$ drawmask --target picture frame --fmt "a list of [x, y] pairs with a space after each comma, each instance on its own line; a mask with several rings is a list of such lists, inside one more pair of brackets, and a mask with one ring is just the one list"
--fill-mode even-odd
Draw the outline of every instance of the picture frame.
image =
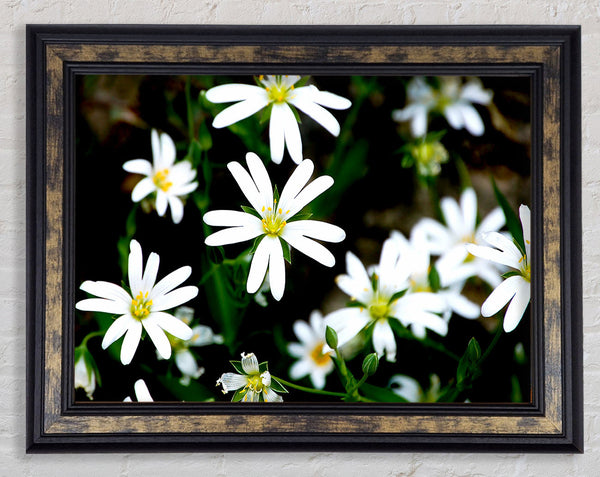
[[[580, 28], [576, 26], [325, 26], [313, 27], [255, 26], [27, 25], [27, 452], [238, 451], [330, 451], [583, 452], [581, 231]], [[527, 404], [362, 404], [286, 403], [276, 407], [231, 403], [141, 403], [134, 406], [117, 403], [75, 403], [73, 382], [74, 312], [76, 285], [74, 278], [75, 137], [74, 102], [76, 76], [81, 74], [242, 73], [253, 74], [276, 67], [292, 72], [302, 69], [313, 73], [525, 76], [530, 79], [532, 98], [532, 239], [544, 245], [532, 250], [532, 279], [532, 394]]]

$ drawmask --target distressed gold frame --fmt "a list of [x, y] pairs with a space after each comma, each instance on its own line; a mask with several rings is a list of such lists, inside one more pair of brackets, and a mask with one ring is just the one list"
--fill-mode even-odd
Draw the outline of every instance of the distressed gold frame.
[[[580, 52], [578, 27], [174, 27], [144, 26], [126, 27], [28, 26], [28, 451], [101, 450], [105, 451], [158, 450], [301, 450], [331, 448], [342, 450], [431, 450], [582, 451], [580, 149]], [[73, 223], [73, 77], [84, 72], [118, 73], [267, 71], [272, 67], [361, 74], [399, 73], [524, 75], [531, 78], [534, 107], [532, 115], [533, 239], [539, 246], [533, 252], [534, 278], [532, 300], [532, 379], [534, 390], [530, 403], [514, 405], [355, 405], [351, 404], [266, 406], [206, 403], [190, 404], [75, 404], [72, 383]]]

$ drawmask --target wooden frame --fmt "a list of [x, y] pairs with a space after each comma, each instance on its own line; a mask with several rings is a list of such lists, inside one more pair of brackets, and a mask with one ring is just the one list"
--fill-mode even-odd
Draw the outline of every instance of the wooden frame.
[[[28, 204], [27, 333], [27, 452], [163, 450], [167, 451], [276, 451], [304, 450], [403, 451], [410, 450], [449, 451], [582, 452], [581, 202], [580, 198], [580, 27], [347, 27], [37, 26], [27, 28], [27, 168]], [[429, 74], [469, 74], [522, 75], [531, 78], [533, 101], [533, 239], [544, 246], [533, 250], [534, 275], [544, 279], [533, 282], [532, 375], [535, 390], [530, 403], [514, 405], [413, 405], [391, 404], [355, 405], [289, 404], [275, 408], [226, 404], [151, 404], [135, 406], [75, 404], [72, 390], [73, 310], [67, 304], [74, 303], [73, 252], [74, 247], [73, 214], [74, 127], [72, 110], [74, 75], [84, 73], [218, 72], [245, 72], [275, 64], [308, 67], [315, 71]]]

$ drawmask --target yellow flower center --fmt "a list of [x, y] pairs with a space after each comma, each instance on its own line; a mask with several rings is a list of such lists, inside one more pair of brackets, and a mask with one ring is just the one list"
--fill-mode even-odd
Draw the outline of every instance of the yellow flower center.
[[160, 189], [166, 192], [170, 189], [173, 184], [172, 182], [168, 181], [169, 169], [166, 168], [156, 172], [153, 178], [153, 183]]
[[274, 202], [274, 206], [266, 208], [263, 205], [262, 212], [263, 218], [262, 220], [263, 228], [266, 234], [272, 236], [280, 236], [282, 231], [287, 223], [286, 218], [290, 211], [289, 209], [284, 213], [281, 208], [276, 209], [276, 199]]
[[325, 366], [330, 362], [331, 358], [329, 354], [323, 353], [323, 349], [324, 343], [319, 341], [314, 347], [310, 353], [311, 359], [319, 366]]
[[416, 281], [412, 279], [410, 279], [411, 291], [416, 293], [417, 292], [432, 292], [432, 290], [428, 282], [428, 280], [420, 281]]
[[522, 276], [527, 282], [530, 282], [531, 278], [530, 264], [529, 263], [525, 254], [519, 260], [521, 277]]
[[368, 310], [373, 320], [376, 321], [380, 319], [386, 319], [390, 314], [390, 309], [387, 298], [378, 296], [368, 307]]
[[253, 375], [249, 375], [247, 376], [248, 382], [245, 388], [248, 388], [256, 393], [258, 393], [262, 392], [264, 387], [261, 376], [259, 374], [255, 374]]
[[[271, 85], [265, 88], [268, 95], [269, 103], [275, 103], [279, 104], [284, 103], [293, 98], [294, 85], [282, 84], [282, 77], [277, 75], [275, 85]], [[263, 75], [259, 79], [263, 80]]]
[[151, 308], [152, 304], [152, 300], [148, 300], [148, 291], [144, 294], [140, 291], [136, 297], [137, 298], [132, 299], [131, 312], [132, 316], [140, 320], [142, 320], [147, 317], [150, 313]]

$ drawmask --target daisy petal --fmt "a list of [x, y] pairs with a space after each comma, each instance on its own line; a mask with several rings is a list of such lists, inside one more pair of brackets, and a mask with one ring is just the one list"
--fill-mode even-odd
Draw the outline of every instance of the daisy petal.
[[152, 252], [149, 256], [147, 260], [145, 269], [143, 274], [141, 290], [139, 291], [149, 292], [155, 284], [159, 266], [160, 258], [156, 253]]
[[320, 176], [305, 187], [291, 202], [288, 207], [290, 211], [289, 217], [291, 217], [301, 210], [310, 202], [332, 186], [334, 182], [333, 178], [329, 176]]
[[[284, 131], [286, 147], [291, 158], [296, 164], [300, 164], [303, 160], [302, 153], [302, 143], [298, 123], [295, 116], [288, 104], [283, 104], [281, 105], [275, 105], [280, 107], [282, 111], [281, 116]], [[275, 111], [275, 106], [273, 108]]]
[[112, 283], [104, 281], [85, 281], [81, 284], [80, 289], [86, 292], [101, 298], [104, 298], [115, 301], [122, 301], [130, 305], [132, 297], [121, 287]]
[[175, 362], [178, 368], [184, 375], [191, 376], [195, 377], [199, 370], [198, 365], [192, 353], [188, 350], [183, 350], [175, 353]]
[[492, 316], [502, 309], [513, 297], [517, 292], [523, 279], [519, 276], [511, 276], [502, 282], [499, 286], [495, 288], [482, 305], [481, 312], [482, 316], [487, 317]]
[[243, 226], [253, 224], [261, 225], [260, 219], [250, 214], [241, 211], [219, 210], [215, 210], [204, 213], [203, 220], [207, 225], [216, 226]]
[[477, 229], [477, 233], [476, 238], [477, 240], [477, 235], [488, 232], [496, 232], [502, 228], [505, 224], [505, 217], [503, 212], [501, 208], [497, 207], [488, 214], [481, 222]]
[[150, 292], [148, 298], [152, 300], [169, 292], [185, 281], [191, 274], [192, 270], [190, 266], [184, 266], [172, 272], [159, 281]]
[[264, 388], [263, 392], [263, 396], [264, 402], [282, 402], [283, 398], [272, 390], [271, 388]]
[[299, 343], [288, 343], [287, 347], [288, 353], [292, 356], [297, 358], [301, 358], [304, 354], [304, 346]]
[[264, 89], [258, 86], [243, 84], [227, 84], [214, 87], [206, 91], [206, 99], [213, 103], [222, 103], [242, 101], [254, 96], [259, 97], [264, 96]]
[[143, 320], [143, 326], [151, 340], [155, 346], [160, 356], [164, 359], [169, 359], [171, 355], [172, 351], [170, 343], [165, 333], [159, 326], [155, 318], [152, 314]]
[[156, 156], [156, 153], [153, 149], [153, 156], [155, 164], [161, 169], [168, 168], [173, 165], [176, 157], [176, 149], [175, 145], [173, 141], [169, 135], [165, 133], [161, 133], [159, 138], [160, 142], [160, 151], [158, 159]]
[[493, 95], [492, 91], [483, 89], [481, 82], [478, 80], [471, 80], [463, 86], [461, 91], [460, 98], [471, 102], [485, 105], [490, 103]]
[[264, 233], [264, 230], [260, 230], [255, 227], [247, 226], [243, 226], [241, 227], [233, 227], [216, 232], [212, 234], [205, 239], [205, 244], [211, 246], [218, 246], [242, 242], [251, 240]]
[[177, 289], [166, 294], [165, 295], [157, 296], [153, 299], [152, 311], [162, 311], [174, 308], [196, 297], [198, 293], [198, 288], [195, 286], [186, 286]]
[[142, 324], [137, 320], [132, 319], [129, 326], [121, 347], [120, 359], [123, 365], [128, 365], [131, 361], [137, 349], [141, 337], [142, 329]]
[[290, 102], [292, 104], [302, 111], [322, 126], [333, 135], [337, 137], [340, 132], [340, 126], [336, 118], [327, 110], [315, 102], [313, 96], [297, 94]]
[[314, 165], [312, 161], [308, 159], [306, 159], [297, 166], [285, 185], [280, 197], [280, 207], [287, 212], [289, 203], [294, 199], [307, 184], [314, 170]]
[[427, 128], [428, 126], [427, 121], [428, 111], [426, 107], [421, 105], [417, 105], [414, 110], [413, 117], [411, 124], [411, 131], [414, 137], [420, 137], [424, 136], [427, 132]]
[[252, 97], [228, 107], [215, 116], [212, 126], [217, 129], [229, 126], [250, 116], [267, 106], [269, 100], [265, 97], [260, 97]]
[[76, 309], [83, 311], [93, 311], [114, 314], [123, 314], [128, 312], [132, 302], [126, 303], [123, 301], [116, 301], [98, 298], [83, 299], [75, 304]]
[[380, 357], [386, 354], [386, 360], [390, 362], [395, 362], [396, 354], [396, 344], [393, 332], [387, 320], [380, 320], [375, 323], [372, 339], [374, 348]]
[[231, 162], [226, 165], [245, 196], [255, 210], [261, 210], [263, 204], [260, 192], [248, 172], [244, 169], [242, 165], [237, 162]]
[[272, 109], [269, 124], [269, 136], [271, 160], [276, 164], [280, 164], [283, 158], [284, 153], [285, 137], [283, 116], [284, 112], [280, 105], [274, 105]]
[[464, 123], [461, 105], [453, 103], [445, 107], [444, 111], [444, 115], [451, 127], [458, 130], [463, 128]]
[[312, 368], [309, 362], [305, 360], [299, 360], [292, 365], [289, 372], [290, 377], [294, 380], [298, 380], [310, 374], [312, 369]]
[[463, 223], [465, 230], [475, 230], [476, 226], [477, 216], [477, 198], [474, 189], [469, 187], [465, 189], [461, 195], [460, 200], [460, 205], [462, 213], [463, 219]]
[[284, 235], [286, 231], [292, 231], [303, 236], [323, 241], [329, 242], [338, 243], [345, 239], [346, 235], [343, 229], [337, 226], [324, 222], [312, 220], [300, 220], [286, 224], [284, 231]]
[[479, 114], [475, 108], [469, 104], [464, 104], [461, 106], [461, 110], [464, 120], [465, 127], [473, 136], [481, 136], [485, 131], [484, 124]]
[[103, 338], [101, 346], [105, 349], [121, 337], [128, 329], [132, 325], [135, 320], [129, 315], [122, 315], [113, 322], [106, 332]]
[[352, 104], [351, 101], [343, 97], [330, 92], [323, 91], [317, 90], [313, 92], [313, 101], [319, 104], [328, 108], [339, 110], [344, 110], [350, 108]]
[[154, 402], [150, 394], [147, 386], [143, 379], [138, 379], [134, 384], [134, 389], [137, 401], [140, 402]]
[[296, 320], [293, 325], [293, 329], [295, 334], [300, 341], [305, 344], [311, 344], [315, 340], [313, 331], [311, 327], [305, 322], [300, 320]]
[[271, 242], [263, 239], [258, 246], [252, 258], [247, 281], [247, 293], [256, 293], [261, 286], [264, 280], [267, 271], [269, 260]]
[[514, 296], [507, 309], [504, 319], [503, 327], [505, 332], [510, 332], [514, 330], [521, 320], [523, 315], [525, 312], [530, 300], [530, 284], [524, 280], [522, 278]]
[[331, 327], [338, 333], [338, 346], [341, 347], [357, 335], [370, 321], [370, 317], [367, 311], [359, 308], [342, 308], [327, 315], [324, 319], [326, 325]]
[[477, 319], [480, 315], [480, 307], [476, 304], [472, 302], [462, 295], [455, 293], [447, 293], [446, 297], [448, 304], [452, 311], [467, 319]]
[[139, 202], [147, 196], [156, 190], [156, 187], [151, 178], [147, 177], [137, 183], [132, 192], [131, 198], [133, 202]]
[[142, 159], [135, 159], [127, 161], [123, 164], [123, 169], [128, 172], [148, 176], [152, 175], [152, 164], [148, 160]]
[[156, 200], [155, 204], [156, 210], [159, 216], [163, 217], [165, 215], [168, 204], [167, 195], [160, 189], [158, 189], [156, 195]]
[[273, 203], [273, 189], [271, 181], [266, 169], [261, 159], [256, 154], [249, 152], [246, 156], [246, 161], [252, 178], [258, 190], [260, 196], [262, 197], [264, 206], [271, 206]]
[[331, 252], [322, 245], [291, 230], [284, 230], [283, 238], [295, 249], [312, 258], [318, 262], [328, 267], [331, 267], [335, 265], [335, 258]]
[[246, 377], [242, 375], [233, 373], [224, 373], [218, 381], [218, 384], [222, 385], [224, 392], [234, 391], [246, 385], [248, 381]]
[[243, 370], [248, 374], [259, 374], [259, 365], [257, 357], [254, 353], [250, 353], [246, 354], [242, 353], [241, 365]]
[[179, 319], [165, 312], [153, 312], [148, 318], [152, 316], [154, 321], [160, 328], [183, 341], [189, 340], [193, 337], [194, 333], [192, 329], [189, 326]]
[[183, 202], [179, 198], [174, 195], [169, 195], [167, 198], [169, 206], [171, 210], [171, 214], [174, 224], [180, 223], [183, 217], [184, 213], [184, 209]]
[[285, 288], [285, 263], [282, 246], [277, 237], [272, 237], [266, 236], [263, 241], [269, 240], [271, 242], [269, 258], [269, 282], [272, 296], [278, 301], [282, 298]]

